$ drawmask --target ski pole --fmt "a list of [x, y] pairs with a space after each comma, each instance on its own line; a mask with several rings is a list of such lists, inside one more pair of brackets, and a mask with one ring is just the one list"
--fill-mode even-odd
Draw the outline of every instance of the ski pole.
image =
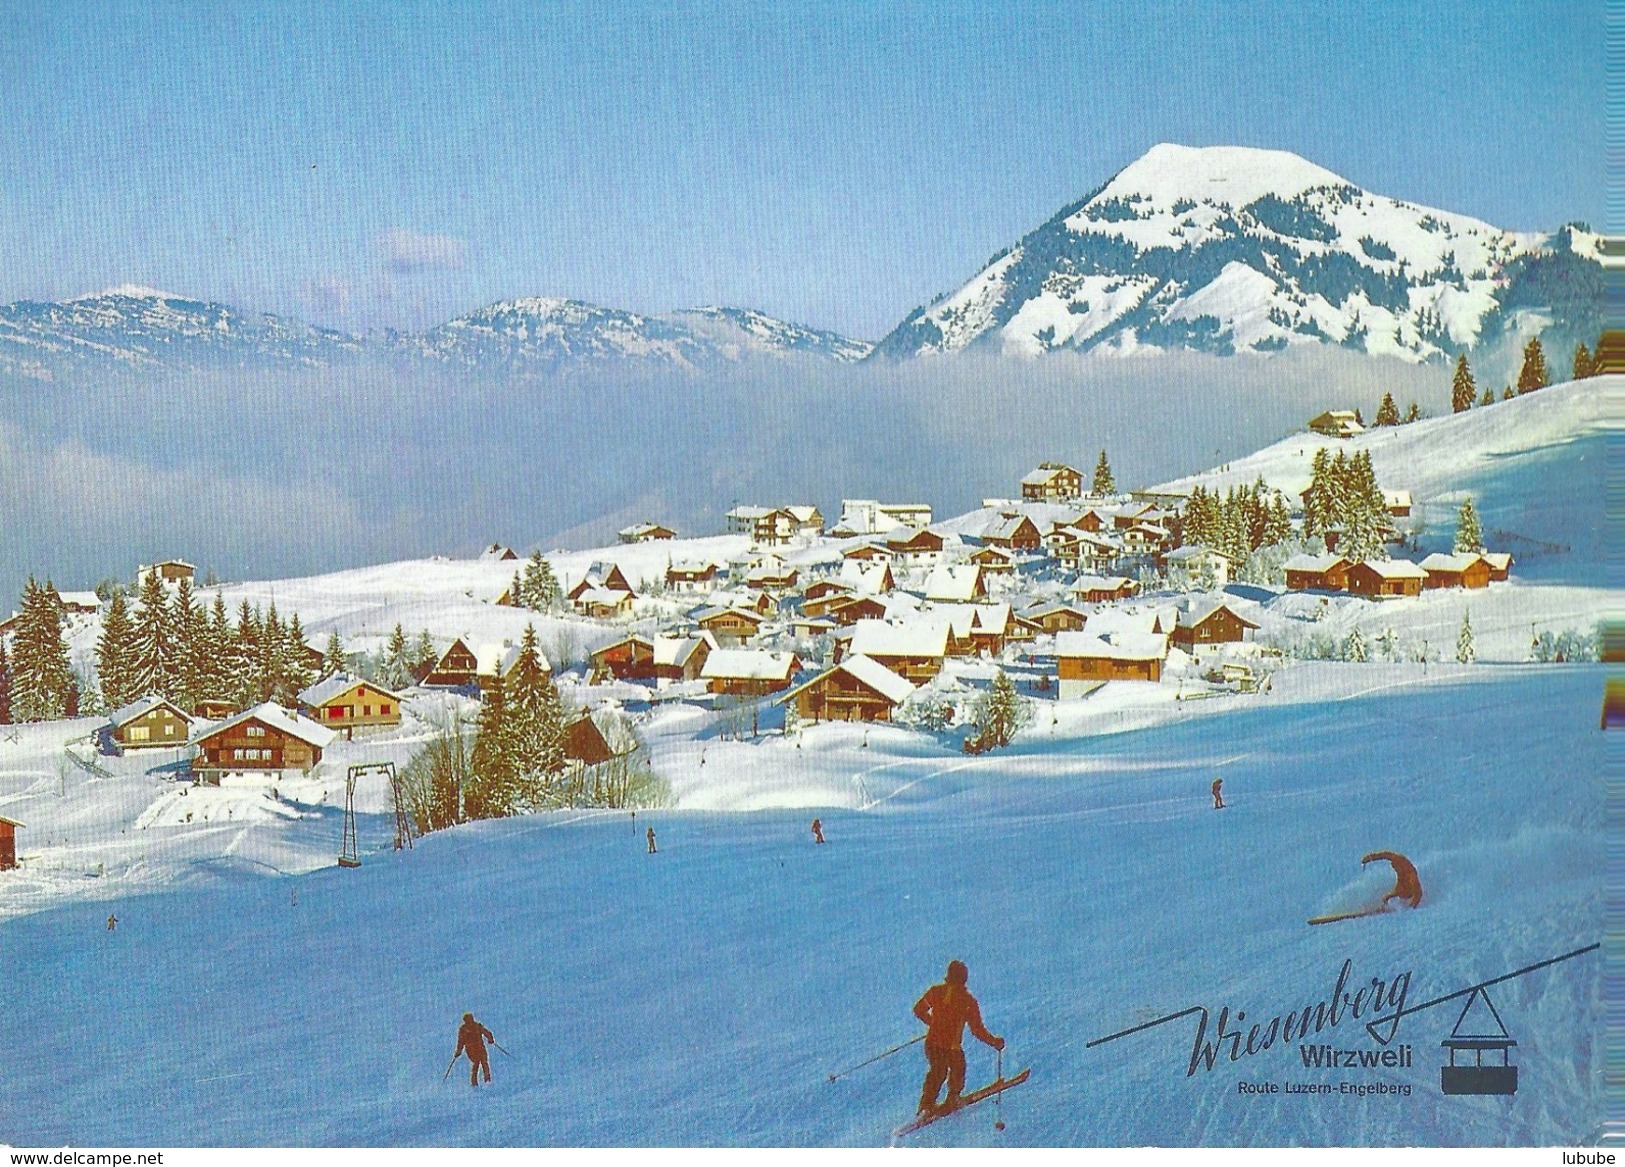
[[923, 1041], [926, 1035], [922, 1034], [846, 1069], [828, 1075], [828, 1080], [832, 1083], [840, 1077], [845, 1076], [874, 1062], [898, 1052], [912, 1045]]
[[514, 1056], [499, 1043], [492, 1037], [492, 1045], [509, 1057], [513, 1057]]
[[[1002, 1131], [1006, 1128], [1002, 1117], [1002, 1090], [994, 1096], [996, 1117], [995, 1130]], [[996, 1050], [996, 1081], [1003, 1082], [1002, 1065], [1002, 1047]]]
[[443, 1082], [449, 1079], [449, 1074], [451, 1069], [457, 1060], [461, 1055], [461, 1050], [455, 1054], [449, 1063], [443, 1076]]

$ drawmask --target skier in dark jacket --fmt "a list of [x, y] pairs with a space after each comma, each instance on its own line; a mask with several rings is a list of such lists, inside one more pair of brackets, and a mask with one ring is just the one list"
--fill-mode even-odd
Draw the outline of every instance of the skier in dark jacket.
[[494, 1035], [476, 1020], [471, 1013], [465, 1013], [458, 1034], [457, 1048], [453, 1057], [466, 1053], [470, 1061], [471, 1073], [471, 1085], [477, 1088], [481, 1070], [487, 1083], [491, 1080], [489, 1057], [485, 1042], [495, 1042]]
[[956, 1104], [963, 1090], [966, 1066], [962, 1043], [966, 1025], [977, 1039], [997, 1050], [1003, 1050], [1005, 1040], [990, 1033], [983, 1024], [978, 1001], [967, 991], [968, 969], [961, 961], [953, 960], [948, 965], [944, 982], [928, 989], [914, 1006], [914, 1015], [928, 1027], [924, 1045], [928, 1066], [918, 1110], [923, 1114], [936, 1108], [938, 1094], [945, 1080], [949, 1090], [943, 1106], [950, 1107]]
[[646, 830], [647, 846], [647, 854], [657, 854], [656, 835], [652, 826]]
[[825, 842], [820, 819], [814, 818], [811, 825], [812, 833], [816, 844], [822, 844]]
[[1211, 791], [1214, 802], [1214, 809], [1221, 809], [1225, 807], [1222, 796], [1222, 778], [1215, 778], [1211, 786]]

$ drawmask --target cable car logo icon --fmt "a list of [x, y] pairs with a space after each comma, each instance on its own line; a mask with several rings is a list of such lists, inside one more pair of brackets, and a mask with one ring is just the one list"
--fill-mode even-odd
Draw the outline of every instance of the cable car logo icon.
[[[1517, 1092], [1518, 1068], [1509, 1061], [1509, 1049], [1517, 1044], [1510, 1036], [1486, 989], [1480, 985], [1472, 990], [1451, 1034], [1440, 1043], [1448, 1052], [1449, 1062], [1440, 1069], [1441, 1091], [1447, 1095], [1511, 1095]], [[1474, 1003], [1482, 1000], [1499, 1033], [1463, 1032], [1462, 1028]], [[1484, 1064], [1485, 1052], [1501, 1057], [1499, 1063]], [[1458, 1064], [1457, 1056], [1472, 1054], [1472, 1064]]]

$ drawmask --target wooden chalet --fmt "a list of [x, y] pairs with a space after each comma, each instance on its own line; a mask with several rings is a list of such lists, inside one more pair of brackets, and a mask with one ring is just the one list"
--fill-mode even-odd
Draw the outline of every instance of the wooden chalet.
[[482, 562], [499, 562], [516, 561], [520, 558], [512, 549], [499, 543], [494, 542], [484, 549], [477, 559]]
[[1389, 516], [1397, 518], [1407, 517], [1411, 515], [1413, 507], [1413, 501], [1411, 492], [1407, 490], [1382, 490], [1385, 510]]
[[1338, 592], [1347, 590], [1350, 564], [1345, 557], [1333, 554], [1317, 555], [1300, 554], [1290, 557], [1284, 564], [1286, 586], [1288, 590], [1299, 591], [1312, 590]]
[[799, 638], [808, 639], [832, 633], [841, 626], [831, 618], [820, 616], [801, 616], [793, 619], [790, 624], [792, 635]]
[[1044, 633], [1054, 633], [1064, 631], [1083, 631], [1087, 621], [1087, 613], [1069, 603], [1051, 602], [1026, 609], [1019, 614], [1021, 618], [1031, 623]]
[[422, 685], [440, 687], [458, 687], [475, 684], [478, 671], [478, 659], [473, 649], [459, 637], [437, 658], [421, 681]]
[[865, 542], [849, 548], [842, 552], [843, 561], [873, 562], [878, 561], [890, 562], [893, 554], [889, 547], [884, 544], [872, 542]]
[[582, 579], [567, 592], [566, 598], [573, 601], [583, 594], [594, 589], [616, 590], [635, 595], [635, 590], [630, 584], [619, 566], [615, 564], [594, 563]]
[[738, 506], [727, 512], [725, 519], [728, 532], [749, 535], [754, 543], [763, 546], [774, 546], [787, 544], [798, 538], [820, 535], [823, 529], [823, 516], [816, 506], [793, 505], [775, 508], [752, 506]]
[[179, 748], [188, 744], [195, 719], [179, 707], [160, 695], [151, 695], [126, 705], [110, 715], [106, 737], [120, 750], [151, 748]]
[[192, 713], [194, 717], [206, 720], [220, 720], [231, 716], [238, 711], [237, 703], [229, 700], [214, 698], [199, 698], [193, 705]]
[[1165, 572], [1170, 587], [1181, 588], [1204, 587], [1222, 587], [1231, 580], [1231, 559], [1217, 550], [1200, 544], [1190, 544], [1168, 552], [1165, 558]]
[[1167, 544], [1170, 538], [1170, 533], [1167, 528], [1151, 523], [1137, 523], [1122, 531], [1123, 550], [1126, 554], [1136, 556], [1157, 556]]
[[744, 697], [756, 697], [782, 691], [790, 687], [799, 662], [793, 653], [737, 648], [718, 648], [710, 653], [700, 673], [711, 693]]
[[20, 821], [0, 815], [0, 871], [14, 869], [17, 865], [15, 834], [16, 829], [27, 827]]
[[770, 558], [750, 570], [744, 580], [746, 586], [755, 589], [774, 591], [787, 591], [795, 587], [799, 578], [798, 569], [776, 558]]
[[1137, 590], [1137, 583], [1128, 577], [1112, 576], [1081, 575], [1071, 584], [1070, 591], [1075, 600], [1090, 603], [1106, 603], [1126, 599]]
[[1138, 524], [1146, 522], [1156, 522], [1156, 516], [1162, 513], [1154, 504], [1146, 503], [1128, 507], [1112, 516], [1113, 529], [1126, 530]]
[[353, 737], [355, 729], [362, 728], [397, 726], [401, 723], [402, 698], [398, 694], [363, 679], [351, 677], [345, 674], [335, 674], [300, 692], [299, 697], [301, 711], [313, 721], [330, 729], [345, 731], [347, 737]]
[[1052, 502], [1068, 501], [1082, 497], [1084, 476], [1079, 470], [1064, 464], [1043, 461], [1037, 468], [1021, 479], [1021, 497], [1025, 500]]
[[1125, 548], [1106, 536], [1071, 528], [1064, 528], [1047, 536], [1049, 553], [1064, 570], [1100, 571], [1108, 569], [1125, 556]]
[[1510, 553], [1498, 552], [1483, 552], [1480, 556], [1490, 568], [1490, 581], [1495, 582], [1505, 581], [1509, 578], [1513, 557]]
[[670, 528], [650, 522], [645, 522], [621, 529], [617, 534], [619, 542], [623, 544], [634, 544], [644, 542], [673, 540], [676, 536], [676, 532]]
[[839, 626], [851, 626], [862, 620], [884, 618], [888, 610], [886, 604], [871, 595], [854, 595], [842, 598], [832, 598], [831, 602], [825, 605], [821, 613], [811, 613], [815, 615], [822, 614]]
[[596, 684], [608, 677], [623, 681], [639, 681], [652, 679], [654, 675], [654, 645], [649, 638], [634, 634], [590, 652], [589, 682]]
[[858, 598], [858, 594], [844, 585], [826, 580], [817, 585], [816, 595], [811, 588], [804, 596], [801, 607], [803, 615], [810, 617], [819, 617], [826, 616], [831, 608]]
[[874, 595], [893, 591], [897, 586], [891, 563], [886, 560], [865, 561], [861, 560], [849, 560], [842, 563], [837, 580], [857, 593]]
[[716, 646], [715, 639], [704, 634], [692, 637], [658, 636], [653, 639], [653, 670], [657, 684], [692, 681], [700, 677], [707, 659]]
[[929, 680], [939, 673], [948, 654], [951, 630], [949, 620], [923, 618], [904, 624], [896, 624], [882, 620], [861, 620], [854, 626], [847, 642], [837, 642], [838, 660], [850, 655], [866, 655], [891, 671], [916, 684]]
[[1027, 515], [1006, 513], [1000, 516], [998, 520], [983, 531], [981, 541], [984, 546], [1000, 547], [1012, 551], [1035, 551], [1041, 546], [1042, 538], [1037, 525]]
[[1349, 566], [1346, 578], [1346, 591], [1370, 598], [1378, 598], [1419, 595], [1427, 574], [1417, 565], [1405, 560], [1371, 560]]
[[593, 588], [579, 591], [571, 597], [572, 608], [577, 614], [597, 619], [612, 619], [630, 613], [635, 598], [632, 592], [609, 588]]
[[289, 770], [308, 772], [321, 762], [323, 751], [336, 736], [334, 731], [267, 702], [197, 734], [191, 742], [198, 750], [191, 763], [192, 772], [204, 781], [218, 784], [222, 775], [229, 773], [274, 773]]
[[58, 593], [58, 600], [61, 610], [66, 614], [75, 614], [92, 615], [98, 612], [101, 606], [100, 597], [93, 591], [69, 591]]
[[1257, 629], [1259, 625], [1234, 612], [1227, 604], [1202, 604], [1192, 609], [1180, 609], [1170, 639], [1174, 645], [1190, 650], [1199, 645], [1243, 642], [1248, 631]]
[[968, 602], [987, 595], [986, 584], [979, 565], [968, 564], [940, 564], [932, 570], [926, 581], [924, 592], [926, 600], [948, 602]]
[[1356, 411], [1342, 410], [1325, 411], [1308, 422], [1308, 429], [1313, 432], [1327, 436], [1342, 438], [1352, 437], [1365, 432], [1365, 427], [1357, 420]]
[[185, 561], [176, 559], [139, 566], [136, 579], [138, 585], [150, 574], [156, 573], [160, 580], [166, 583], [178, 583], [181, 579], [194, 580], [196, 570], [195, 566]]
[[670, 591], [680, 593], [694, 593], [712, 590], [717, 586], [722, 568], [717, 564], [709, 561], [701, 564], [687, 563], [673, 563], [668, 566], [665, 576], [666, 587]]
[[778, 700], [782, 703], [794, 700], [799, 717], [813, 721], [846, 721], [889, 722], [896, 708], [915, 690], [915, 686], [871, 658], [863, 655], [850, 655], [825, 672], [792, 690]]
[[906, 529], [888, 538], [885, 543], [892, 554], [910, 566], [925, 566], [935, 564], [941, 557], [944, 546], [943, 537], [927, 529]]
[[1067, 522], [1064, 526], [1091, 533], [1113, 529], [1115, 525], [1110, 514], [1095, 508], [1089, 508]]
[[1454, 554], [1448, 555], [1436, 553], [1425, 558], [1419, 566], [1425, 574], [1422, 586], [1426, 589], [1457, 587], [1472, 589], [1487, 587], [1490, 581], [1491, 566], [1477, 553]]
[[752, 609], [735, 607], [711, 607], [694, 614], [695, 622], [701, 630], [712, 635], [718, 644], [724, 646], [736, 646], [742, 644], [755, 636], [767, 617]]
[[1008, 549], [995, 546], [984, 546], [971, 553], [968, 558], [969, 562], [981, 568], [984, 574], [1004, 574], [1013, 572], [1015, 565], [1015, 554]]
[[618, 755], [603, 733], [590, 713], [583, 711], [580, 715], [569, 722], [564, 729], [563, 751], [566, 762], [587, 768], [613, 760]]
[[948, 656], [996, 655], [1003, 650], [1012, 625], [1012, 612], [1007, 603], [934, 603], [923, 615], [928, 619], [947, 619], [950, 627]]
[[805, 586], [801, 593], [803, 604], [814, 603], [833, 595], [853, 595], [853, 589], [849, 583], [842, 579], [834, 577], [824, 577], [815, 580]]
[[1158, 634], [1144, 633], [1113, 633], [1106, 637], [1096, 637], [1084, 632], [1061, 632], [1056, 636], [1056, 652], [1058, 663], [1059, 695], [1063, 698], [1079, 696], [1098, 683], [1116, 680], [1159, 681], [1166, 652], [1166, 638]]

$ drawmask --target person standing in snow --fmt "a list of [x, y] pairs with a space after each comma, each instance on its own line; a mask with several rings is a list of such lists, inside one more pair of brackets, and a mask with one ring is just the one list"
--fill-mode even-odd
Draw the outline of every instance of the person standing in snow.
[[963, 1048], [963, 1032], [967, 1024], [976, 1038], [996, 1050], [1004, 1049], [1004, 1039], [990, 1033], [984, 1026], [977, 1000], [967, 991], [968, 969], [962, 961], [953, 960], [948, 963], [944, 982], [928, 988], [914, 1006], [914, 1015], [927, 1026], [924, 1048], [928, 1066], [918, 1110], [923, 1114], [936, 1108], [938, 1094], [946, 1080], [948, 1091], [944, 1106], [951, 1107], [957, 1103], [964, 1087], [966, 1064]]
[[646, 835], [647, 839], [647, 854], [657, 854], [656, 835], [652, 826], [647, 829]]
[[1225, 805], [1222, 798], [1222, 778], [1215, 778], [1211, 786], [1211, 791], [1214, 802], [1214, 809], [1222, 809]]
[[107, 920], [106, 930], [111, 931], [115, 930], [118, 921], [116, 915], [110, 914]]
[[822, 830], [820, 818], [813, 818], [811, 826], [812, 833], [816, 844], [823, 844], [825, 841]]
[[453, 1059], [466, 1052], [470, 1062], [471, 1072], [471, 1085], [477, 1088], [482, 1069], [486, 1083], [491, 1081], [489, 1054], [485, 1046], [486, 1041], [495, 1042], [494, 1035], [476, 1020], [471, 1013], [465, 1013], [458, 1034], [457, 1046]]
[[1419, 907], [1422, 897], [1422, 889], [1416, 867], [1405, 856], [1391, 851], [1378, 851], [1362, 857], [1362, 865], [1383, 859], [1390, 863], [1396, 873], [1396, 883], [1394, 889], [1382, 898], [1382, 906], [1385, 910], [1390, 900], [1399, 899], [1412, 908]]

